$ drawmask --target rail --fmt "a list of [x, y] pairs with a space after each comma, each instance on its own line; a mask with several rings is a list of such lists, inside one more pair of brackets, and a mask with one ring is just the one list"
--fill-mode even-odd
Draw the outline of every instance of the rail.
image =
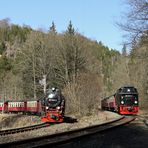
[[31, 148], [44, 147], [48, 146], [53, 147], [61, 145], [71, 141], [72, 140], [86, 136], [94, 134], [105, 131], [114, 127], [117, 127], [128, 123], [134, 120], [135, 120], [136, 117], [130, 116], [126, 117], [124, 116], [119, 119], [117, 119], [113, 121], [108, 122], [100, 125], [96, 125], [83, 128], [69, 131], [64, 132], [50, 135], [43, 136], [29, 139], [22, 140], [20, 141], [16, 141], [8, 143], [0, 144], [1, 147], [9, 147], [14, 148], [12, 147], [19, 148], [17, 147], [22, 148], [24, 147]]
[[29, 126], [18, 128], [11, 129], [3, 130], [0, 131], [0, 136], [4, 136], [9, 134], [13, 134], [21, 132], [24, 132], [37, 129], [49, 126], [51, 125], [47, 123], [40, 123], [42, 124], [38, 124], [30, 126]]

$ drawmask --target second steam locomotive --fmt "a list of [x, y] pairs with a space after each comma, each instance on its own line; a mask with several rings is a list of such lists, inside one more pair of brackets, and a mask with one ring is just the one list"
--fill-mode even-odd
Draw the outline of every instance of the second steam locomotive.
[[126, 86], [119, 88], [114, 95], [104, 98], [101, 102], [101, 106], [103, 110], [109, 110], [118, 112], [120, 114], [137, 114], [139, 109], [139, 106], [138, 93], [136, 88], [132, 86]]

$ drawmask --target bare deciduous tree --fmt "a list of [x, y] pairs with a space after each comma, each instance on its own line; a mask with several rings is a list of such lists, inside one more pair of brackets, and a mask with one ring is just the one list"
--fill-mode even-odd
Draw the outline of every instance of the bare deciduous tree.
[[126, 22], [124, 23], [118, 23], [119, 26], [125, 31], [127, 31], [130, 37], [131, 41], [132, 44], [137, 43], [137, 39], [138, 41], [140, 37], [146, 34], [147, 34], [148, 28], [148, 0], [130, 0], [126, 1], [129, 7], [129, 11], [126, 14]]

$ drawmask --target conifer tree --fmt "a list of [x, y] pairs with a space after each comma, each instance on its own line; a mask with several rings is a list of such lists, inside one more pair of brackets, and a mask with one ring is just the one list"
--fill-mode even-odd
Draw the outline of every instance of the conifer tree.
[[68, 27], [67, 26], [67, 31], [66, 32], [72, 35], [74, 35], [75, 31], [71, 21], [70, 20]]
[[56, 34], [57, 33], [55, 23], [53, 21], [52, 24], [50, 28], [49, 27], [49, 32], [52, 32]]
[[126, 46], [124, 43], [122, 50], [122, 55], [125, 56], [127, 55], [127, 51]]

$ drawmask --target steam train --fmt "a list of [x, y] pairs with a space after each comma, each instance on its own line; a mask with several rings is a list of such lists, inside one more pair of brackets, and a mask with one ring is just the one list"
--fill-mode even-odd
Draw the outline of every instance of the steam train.
[[46, 96], [42, 99], [42, 103], [41, 103], [44, 109], [43, 109], [45, 113], [45, 115], [41, 120], [44, 122], [63, 122], [64, 118], [65, 110], [65, 100], [63, 95], [62, 95], [60, 90], [56, 88], [52, 88], [52, 89], [48, 91]]
[[139, 106], [138, 93], [136, 88], [132, 86], [124, 86], [120, 88], [119, 88], [114, 95], [107, 97], [102, 100], [101, 101], [101, 108], [104, 110], [109, 110], [117, 112], [120, 114], [137, 114], [139, 109]]
[[65, 108], [65, 101], [64, 97], [59, 89], [55, 88], [51, 88], [53, 89], [49, 89], [46, 95], [42, 98], [37, 100], [33, 100], [19, 101], [20, 100], [15, 101], [9, 100], [5, 101], [1, 101], [0, 104], [0, 112], [11, 113], [16, 113], [29, 114], [33, 114], [40, 115], [41, 117], [41, 121], [44, 122], [63, 122], [64, 118]]

